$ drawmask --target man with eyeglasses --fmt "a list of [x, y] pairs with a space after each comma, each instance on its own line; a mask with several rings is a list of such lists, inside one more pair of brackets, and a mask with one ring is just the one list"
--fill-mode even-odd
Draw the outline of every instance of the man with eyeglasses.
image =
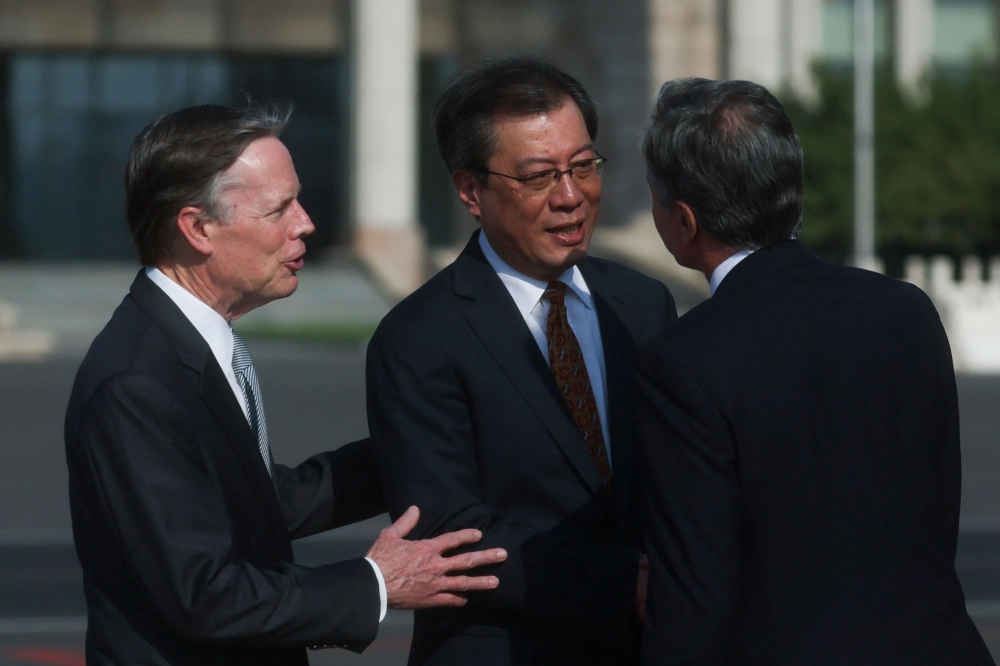
[[368, 416], [389, 511], [394, 518], [412, 504], [420, 505], [423, 518], [412, 534], [418, 539], [464, 527], [482, 531], [482, 547], [503, 547], [509, 554], [505, 564], [487, 569], [501, 581], [495, 591], [470, 593], [464, 608], [417, 612], [409, 664], [504, 665], [528, 664], [607, 665], [633, 663], [645, 597], [646, 575], [633, 477], [633, 387], [630, 367], [633, 349], [658, 335], [677, 318], [672, 297], [662, 284], [615, 263], [586, 257], [601, 199], [604, 159], [594, 148], [598, 122], [594, 102], [574, 78], [535, 58], [483, 62], [453, 79], [438, 101], [433, 115], [439, 148], [463, 205], [481, 224], [458, 259], [394, 309], [382, 322], [368, 349]]

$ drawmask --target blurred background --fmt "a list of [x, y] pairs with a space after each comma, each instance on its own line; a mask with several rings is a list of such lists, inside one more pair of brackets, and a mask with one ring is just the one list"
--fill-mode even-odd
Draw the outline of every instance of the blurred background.
[[[1000, 657], [1000, 414], [1000, 0], [874, 0], [871, 30], [874, 176], [858, 187], [855, 180], [855, 55], [858, 35], [853, 0], [78, 0], [0, 0], [0, 664], [83, 664], [85, 609], [71, 536], [61, 422], [75, 371], [89, 344], [121, 300], [139, 267], [124, 223], [122, 173], [130, 140], [155, 116], [197, 103], [291, 102], [296, 110], [284, 136], [303, 185], [301, 200], [316, 225], [297, 295], [250, 314], [236, 325], [252, 347], [266, 400], [274, 457], [287, 464], [368, 434], [364, 413], [364, 345], [388, 308], [457, 256], [475, 225], [460, 207], [438, 155], [428, 117], [436, 97], [454, 72], [482, 58], [531, 52], [562, 67], [582, 81], [599, 105], [601, 127], [596, 146], [609, 160], [594, 254], [624, 261], [668, 283], [684, 311], [708, 296], [705, 279], [674, 264], [653, 230], [639, 144], [652, 100], [662, 81], [685, 76], [751, 79], [771, 89], [787, 104], [806, 152], [806, 197], [803, 242], [830, 261], [861, 263], [917, 284], [931, 295], [946, 325], [958, 368], [963, 430], [964, 485], [958, 564], [972, 614], [996, 657]], [[409, 614], [391, 613], [372, 648], [362, 657], [330, 650], [312, 654], [314, 664], [404, 664], [412, 625]], [[298, 560], [316, 564], [364, 553], [384, 522], [382, 518], [296, 544]], [[855, 242], [856, 188], [872, 186], [873, 255], [861, 262]]]

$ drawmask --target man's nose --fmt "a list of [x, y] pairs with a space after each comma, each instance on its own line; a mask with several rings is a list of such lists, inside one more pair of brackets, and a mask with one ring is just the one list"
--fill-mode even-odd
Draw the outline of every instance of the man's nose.
[[294, 209], [293, 211], [294, 221], [290, 229], [293, 238], [298, 238], [310, 235], [315, 231], [315, 227], [309, 216], [297, 200], [293, 202]]
[[559, 180], [550, 195], [549, 201], [554, 206], [558, 208], [575, 208], [582, 202], [584, 198], [579, 185], [571, 176], [567, 171], [560, 175]]

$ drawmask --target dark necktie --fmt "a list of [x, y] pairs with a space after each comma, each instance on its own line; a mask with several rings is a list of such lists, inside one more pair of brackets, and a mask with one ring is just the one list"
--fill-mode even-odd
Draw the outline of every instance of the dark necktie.
[[546, 332], [550, 364], [556, 383], [584, 440], [608, 491], [612, 490], [612, 476], [599, 413], [580, 345], [568, 321], [565, 300], [566, 285], [558, 280], [549, 283], [543, 295], [551, 304], [547, 318]]
[[269, 475], [273, 474], [268, 442], [266, 422], [257, 378], [254, 369], [252, 357], [246, 344], [234, 330], [233, 335], [233, 354], [232, 365], [236, 378], [245, 398], [249, 424], [258, 442], [258, 446]]

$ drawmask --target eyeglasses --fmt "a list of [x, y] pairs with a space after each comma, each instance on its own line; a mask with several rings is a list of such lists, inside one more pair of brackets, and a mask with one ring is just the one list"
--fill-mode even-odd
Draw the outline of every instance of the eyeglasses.
[[597, 152], [597, 157], [584, 160], [574, 163], [567, 170], [551, 169], [534, 172], [523, 176], [513, 176], [484, 169], [485, 173], [499, 176], [516, 181], [520, 184], [525, 194], [531, 195], [547, 193], [555, 188], [564, 174], [568, 174], [577, 184], [582, 186], [591, 184], [599, 180], [608, 160]]

